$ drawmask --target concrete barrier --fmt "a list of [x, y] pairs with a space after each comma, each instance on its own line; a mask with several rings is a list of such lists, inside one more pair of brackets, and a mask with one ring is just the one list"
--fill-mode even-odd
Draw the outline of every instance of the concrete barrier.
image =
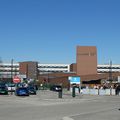
[[109, 89], [105, 89], [105, 95], [111, 95], [111, 90]]
[[115, 95], [115, 89], [112, 89], [112, 95]]
[[90, 94], [90, 89], [82, 89], [82, 94]]
[[[115, 89], [98, 89], [100, 90], [96, 89], [85, 89], [85, 88], [81, 90], [82, 92], [82, 94], [89, 95], [115, 95]], [[79, 91], [76, 87], [75, 92], [78, 93], [79, 93]], [[72, 92], [72, 89], [69, 90]]]
[[94, 95], [98, 95], [98, 89], [90, 89], [90, 93], [88, 94]]

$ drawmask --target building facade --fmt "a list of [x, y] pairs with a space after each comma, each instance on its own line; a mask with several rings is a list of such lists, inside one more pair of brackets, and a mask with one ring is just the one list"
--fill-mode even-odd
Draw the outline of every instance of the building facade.
[[13, 76], [21, 74], [21, 75], [25, 75], [31, 77], [29, 78], [33, 78], [34, 75], [34, 77], [41, 74], [55, 73], [59, 72], [57, 73], [66, 73], [70, 72], [70, 64], [40, 64], [36, 62], [32, 61], [24, 61], [26, 62], [12, 63], [14, 64], [8, 63], [1, 63], [0, 66], [0, 78], [11, 78], [11, 74]]
[[38, 73], [38, 63], [36, 62], [30, 61], [26, 61], [28, 62], [20, 62], [19, 65], [19, 73], [20, 75], [24, 75], [27, 77], [25, 78], [32, 79], [37, 79]]
[[77, 72], [76, 70], [77, 74], [78, 75], [88, 75], [97, 74], [97, 50], [95, 46], [77, 46], [76, 59], [77, 68], [76, 66]]
[[[98, 81], [110, 79], [110, 78], [116, 80], [116, 77], [120, 76], [120, 65], [109, 64], [105, 65], [97, 65], [97, 48], [94, 46], [77, 46], [76, 53], [76, 63], [70, 64], [41, 64], [37, 62], [33, 61], [27, 61], [23, 62], [15, 63], [13, 61], [10, 63], [0, 63], [0, 78], [1, 80], [5, 78], [7, 79], [10, 78], [12, 79], [14, 75], [22, 75], [26, 76], [26, 78], [32, 79], [47, 80], [52, 82], [59, 81], [57, 82], [62, 81], [68, 83], [68, 76], [79, 76], [81, 77], [81, 81]], [[64, 79], [66, 81], [63, 81]]]
[[[41, 74], [45, 74], [49, 72], [50, 73], [67, 73], [71, 72], [76, 73], [77, 69], [76, 71], [76, 63], [72, 64], [40, 64], [38, 63], [35, 68], [37, 67], [37, 69], [40, 75]], [[10, 64], [12, 63], [3, 63], [1, 64], [0, 65], [0, 78], [11, 78], [11, 72], [12, 70], [12, 74], [15, 75], [22, 74], [26, 74], [27, 69], [26, 68], [28, 67], [24, 68], [21, 68], [22, 66], [21, 67], [19, 63], [13, 63], [13, 65]], [[97, 73], [109, 73], [110, 70], [115, 73], [116, 72], [120, 72], [120, 65], [118, 64], [119, 65], [114, 65], [114, 63], [111, 67], [109, 64], [104, 65], [105, 64], [101, 65], [97, 65]], [[20, 73], [20, 69], [24, 69], [25, 70], [21, 70], [22, 71], [24, 72], [21, 72]]]

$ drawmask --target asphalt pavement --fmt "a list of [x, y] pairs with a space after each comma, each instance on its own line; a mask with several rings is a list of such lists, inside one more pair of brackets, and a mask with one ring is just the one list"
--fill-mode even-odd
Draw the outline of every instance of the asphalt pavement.
[[38, 91], [37, 95], [31, 95], [28, 97], [20, 97], [13, 95], [9, 95], [3, 96], [5, 95], [0, 95], [0, 120], [120, 120], [120, 96], [107, 96], [89, 95], [84, 95], [76, 94], [76, 97], [73, 98], [71, 93], [68, 91], [63, 91], [63, 93], [62, 98], [59, 98], [59, 96], [57, 92], [53, 92], [48, 90], [42, 90]]

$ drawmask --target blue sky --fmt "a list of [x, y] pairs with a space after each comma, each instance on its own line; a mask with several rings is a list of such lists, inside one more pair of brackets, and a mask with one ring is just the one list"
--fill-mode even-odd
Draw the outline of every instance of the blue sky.
[[96, 46], [98, 53], [98, 64], [107, 64], [111, 59], [114, 64], [120, 64], [120, 52], [119, 54], [120, 45], [120, 0], [0, 0], [0, 58], [5, 62], [9, 62], [13, 58], [15, 62], [26, 61], [33, 61], [31, 60], [37, 61], [41, 63], [76, 63], [76, 45], [87, 46]]

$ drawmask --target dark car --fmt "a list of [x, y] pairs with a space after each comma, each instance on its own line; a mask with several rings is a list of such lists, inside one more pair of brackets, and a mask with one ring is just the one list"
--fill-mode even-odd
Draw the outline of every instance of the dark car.
[[51, 91], [56, 91], [57, 92], [62, 91], [62, 86], [60, 85], [52, 85], [50, 88]]
[[0, 94], [3, 95], [8, 95], [8, 91], [6, 86], [0, 86]]
[[34, 86], [29, 86], [28, 88], [30, 96], [31, 95], [36, 95], [37, 94], [36, 89]]
[[24, 87], [19, 87], [21, 88], [17, 88], [15, 92], [15, 95], [18, 96], [29, 96], [29, 92], [28, 88]]

